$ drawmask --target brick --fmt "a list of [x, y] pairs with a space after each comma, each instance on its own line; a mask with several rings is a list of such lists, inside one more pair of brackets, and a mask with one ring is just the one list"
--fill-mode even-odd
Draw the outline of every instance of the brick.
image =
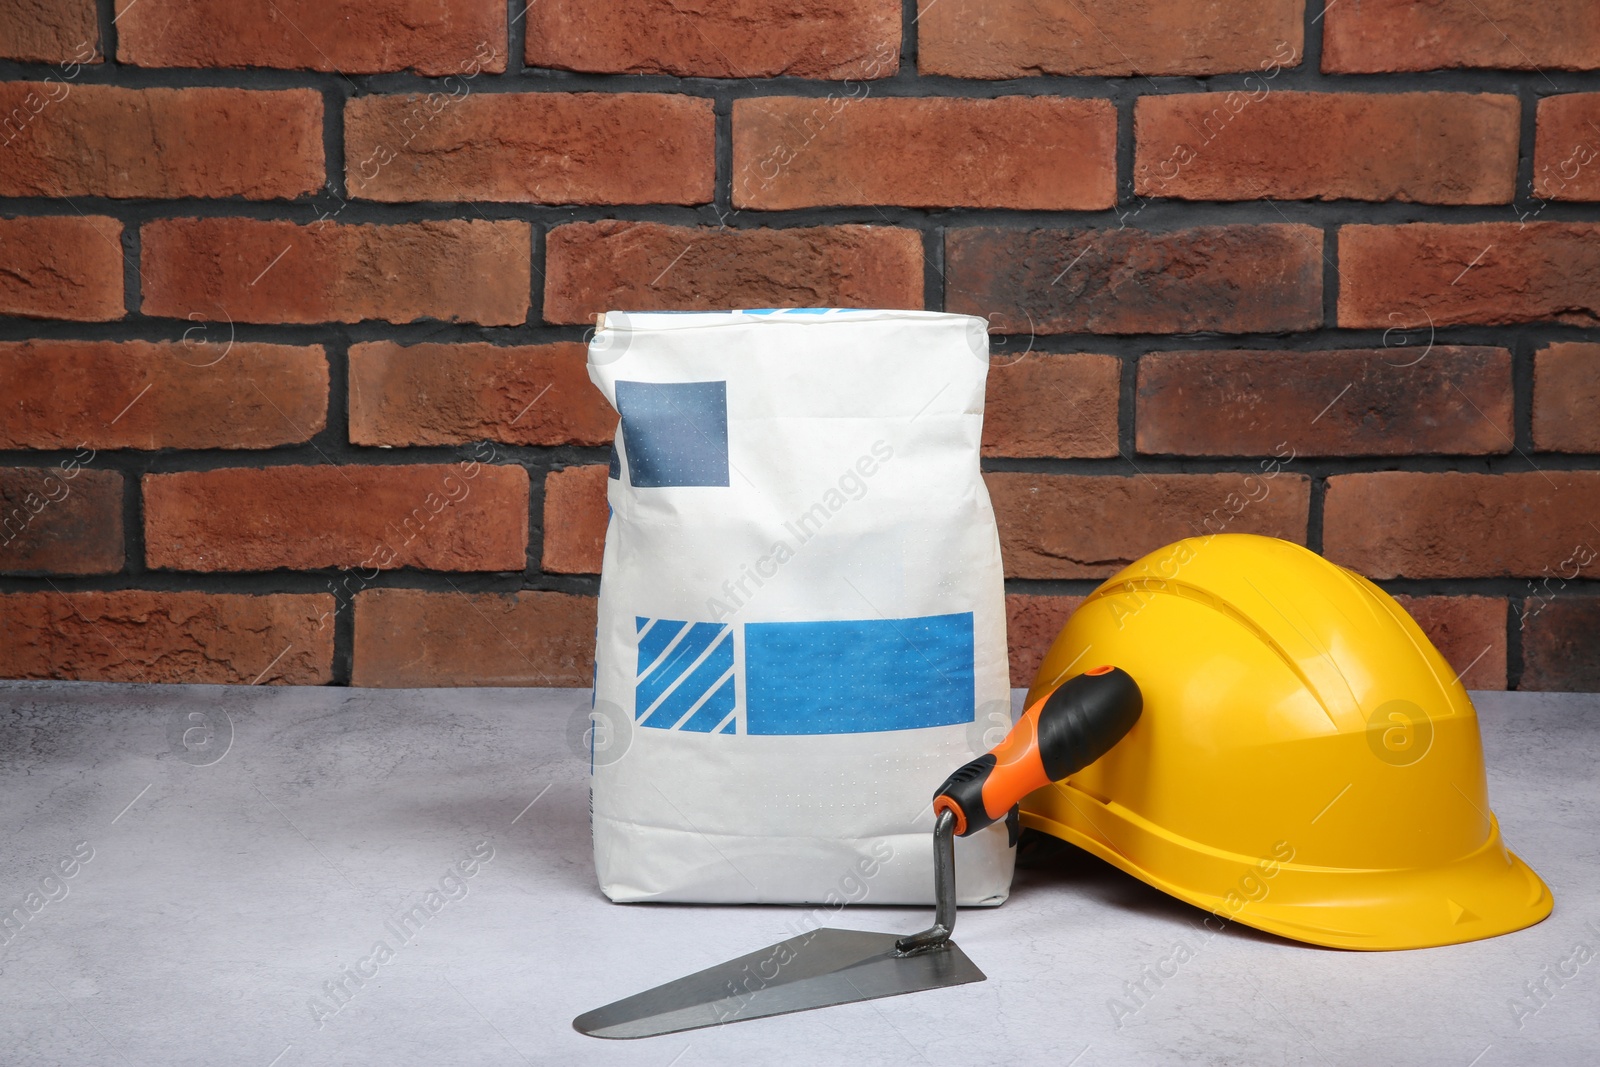
[[852, 225], [775, 229], [671, 226], [657, 223], [613, 221], [559, 225], [546, 238], [544, 318], [549, 323], [587, 323], [604, 310], [705, 310], [748, 307], [822, 306], [921, 309], [923, 297], [923, 258], [920, 234], [913, 230], [886, 226]]
[[666, 74], [688, 77], [753, 78], [783, 75], [835, 79], [871, 79], [892, 76], [898, 69], [901, 11], [898, 0], [723, 0], [717, 3], [686, 6], [661, 0], [609, 0], [604, 5], [580, 0], [540, 0], [527, 8], [526, 61], [530, 66], [603, 73]]
[[1305, 199], [1395, 200], [1434, 204], [1501, 204], [1513, 200], [1518, 158], [1519, 102], [1515, 96], [1459, 93], [1349, 93], [1271, 92], [1264, 84], [1252, 91], [1144, 96], [1136, 102], [1134, 188], [1138, 195], [1196, 200]]
[[592, 597], [540, 591], [477, 594], [439, 593], [399, 588], [366, 590], [355, 597], [353, 685], [379, 687], [532, 686], [591, 686], [598, 602]]
[[108, 321], [124, 317], [122, 224], [113, 219], [96, 216], [0, 218], [0, 315], [92, 321]]
[[404, 346], [385, 341], [353, 345], [349, 352], [350, 439], [354, 444], [388, 446], [459, 444], [487, 440], [523, 445], [604, 445], [612, 440], [618, 417], [587, 376], [587, 347], [575, 341], [535, 346], [500, 346], [488, 344], [423, 344]]
[[1546, 0], [1538, 4], [1517, 3], [1510, 0], [1362, 0], [1358, 3], [1327, 5], [1321, 69], [1326, 72], [1351, 73], [1431, 70], [1468, 67], [1531, 70], [1554, 69], [1594, 69], [1600, 66], [1600, 13], [1590, 0]]
[[1595, 642], [1595, 634], [1600, 631], [1600, 596], [1569, 596], [1547, 598], [1527, 598], [1522, 605], [1523, 667], [1518, 689], [1527, 690], [1593, 693], [1600, 690], [1600, 642]]
[[1196, 3], [1191, 0], [1080, 0], [1069, 3], [1039, 3], [1034, 0], [918, 0], [917, 43], [919, 73], [972, 78], [1000, 79], [1045, 74], [1086, 75], [1201, 75], [1260, 70], [1275, 76], [1278, 66], [1298, 66], [1303, 40], [1303, 0], [1259, 0], [1253, 4]]
[[243, 595], [122, 590], [109, 592], [25, 593], [0, 597], [0, 677], [117, 682], [237, 684], [325, 684], [332, 680], [333, 597], [325, 594]]
[[1501, 348], [1441, 346], [1397, 348], [1330, 351], [1200, 351], [1148, 353], [1139, 361], [1136, 440], [1141, 453], [1208, 456], [1486, 454], [1510, 452], [1514, 433], [1511, 353]]
[[1007, 577], [1050, 579], [1106, 577], [1156, 548], [1186, 537], [1224, 532], [1265, 534], [1304, 544], [1309, 510], [1309, 478], [1281, 472], [1272, 477], [1238, 474], [1162, 474], [1131, 477], [1038, 474], [1029, 472], [988, 472], [985, 476], [997, 518]]
[[1031, 686], [1048, 649], [1072, 612], [1082, 603], [1084, 597], [1022, 594], [1006, 594], [1007, 628], [1010, 663], [1010, 683], [1013, 688], [1026, 688]]
[[1600, 522], [1600, 471], [1541, 471], [1498, 475], [1449, 472], [1433, 473], [1386, 471], [1329, 477], [1325, 496], [1323, 550], [1327, 557], [1374, 579], [1537, 576], [1556, 571], [1563, 562], [1600, 547], [1594, 523]]
[[543, 520], [544, 534], [542, 569], [552, 573], [600, 574], [606, 530], [609, 522], [607, 466], [601, 465], [586, 465], [551, 471], [545, 479]]
[[1504, 690], [1507, 686], [1507, 601], [1498, 597], [1476, 596], [1398, 596], [1394, 598], [1415, 620], [1447, 661], [1459, 674], [1459, 679], [1466, 688], [1474, 690]]
[[1340, 228], [1338, 325], [1348, 327], [1416, 329], [1453, 324], [1505, 324], [1550, 321], [1587, 326], [1600, 324], [1600, 223], [1508, 223], [1418, 224], [1391, 226], [1351, 225]]
[[7, 0], [0, 8], [0, 58], [22, 61], [63, 63], [68, 65], [63, 73], [70, 78], [77, 73], [72, 63], [100, 62], [98, 17], [96, 0]]
[[325, 427], [328, 396], [328, 365], [321, 346], [300, 347], [231, 341], [203, 342], [198, 331], [185, 342], [98, 342], [41, 340], [0, 344], [0, 376], [10, 383], [0, 403], [0, 448], [62, 449], [85, 445], [95, 449], [264, 448], [307, 441]]
[[143, 479], [146, 562], [150, 568], [195, 571], [305, 570], [327, 567], [358, 568], [361, 574], [402, 567], [452, 571], [524, 571], [528, 536], [528, 476], [524, 467], [463, 461], [452, 465], [284, 466], [145, 475]]
[[293, 198], [318, 191], [326, 181], [323, 160], [321, 95], [312, 90], [259, 91], [227, 88], [131, 89], [105, 85], [58, 85], [57, 100], [48, 95], [58, 83], [4, 82], [0, 84], [0, 113], [19, 114], [44, 106], [6, 147], [10, 163], [0, 171], [0, 196], [25, 197], [98, 196], [120, 198], [239, 197], [256, 200]]
[[118, 61], [149, 67], [266, 67], [328, 71], [348, 74], [411, 70], [428, 75], [475, 75], [478, 71], [501, 72], [506, 69], [507, 43], [506, 5], [498, 0], [275, 0], [267, 4], [242, 4], [234, 0], [116, 0]]
[[1600, 344], [1568, 342], [1552, 344], [1535, 352], [1532, 429], [1534, 447], [1537, 451], [1600, 453], [1600, 422], [1594, 415], [1600, 408]]
[[385, 225], [349, 225], [321, 222], [308, 225], [237, 218], [177, 218], [156, 220], [143, 225], [141, 265], [144, 315], [217, 321], [275, 323], [355, 322], [372, 319], [401, 322], [429, 319], [515, 326], [525, 321], [530, 303], [530, 233], [527, 223], [513, 221], [451, 220]]
[[1080, 458], [1117, 456], [1118, 413], [1121, 361], [1106, 355], [1030, 353], [1021, 357], [1004, 355], [992, 356], [984, 405], [982, 452], [983, 456]]
[[1542, 199], [1577, 201], [1600, 201], [1600, 93], [1573, 93], [1539, 99], [1537, 110], [1533, 171], [1533, 192]]
[[0, 573], [111, 574], [121, 570], [124, 562], [122, 513], [123, 501], [123, 476], [113, 471], [85, 469], [76, 458], [51, 468], [0, 468]]
[[994, 99], [898, 98], [871, 99], [768, 97], [735, 100], [733, 106], [733, 200], [735, 207], [774, 210], [833, 205], [959, 206], [1051, 210], [1109, 209], [1116, 201], [1116, 109], [1110, 100], [1014, 96]]
[[955, 229], [946, 234], [946, 304], [948, 310], [987, 317], [993, 330], [1004, 333], [1100, 333], [1273, 332], [1312, 329], [1322, 324], [1322, 232], [1302, 224], [1206, 227], [1155, 233], [1126, 229], [1023, 230], [988, 228]]
[[715, 167], [713, 102], [708, 98], [662, 93], [500, 93], [459, 96], [436, 93], [357, 97], [345, 106], [345, 176], [352, 196], [390, 202], [486, 200], [556, 204], [700, 204], [712, 200]]

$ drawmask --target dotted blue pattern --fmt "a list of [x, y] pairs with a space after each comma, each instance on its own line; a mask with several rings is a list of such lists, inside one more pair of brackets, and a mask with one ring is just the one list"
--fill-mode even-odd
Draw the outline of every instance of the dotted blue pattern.
[[911, 729], [970, 722], [975, 718], [974, 624], [972, 612], [913, 618], [748, 624], [744, 627], [746, 670], [746, 733], [772, 735], [853, 733]]
[[615, 385], [617, 402], [626, 439], [629, 484], [644, 488], [680, 486], [729, 486], [728, 428], [725, 381], [650, 383], [618, 380]]

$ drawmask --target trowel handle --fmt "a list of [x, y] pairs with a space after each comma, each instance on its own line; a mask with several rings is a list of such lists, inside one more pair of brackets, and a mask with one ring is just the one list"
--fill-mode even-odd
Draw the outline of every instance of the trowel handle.
[[1130, 674], [1116, 667], [1105, 664], [1067, 680], [1028, 708], [1003, 741], [990, 751], [958, 769], [938, 788], [932, 805], [936, 816], [947, 809], [955, 815], [957, 836], [969, 835], [1006, 816], [1010, 809], [1032, 791], [1072, 775], [1110, 750], [1132, 727], [1142, 712], [1142, 694]]

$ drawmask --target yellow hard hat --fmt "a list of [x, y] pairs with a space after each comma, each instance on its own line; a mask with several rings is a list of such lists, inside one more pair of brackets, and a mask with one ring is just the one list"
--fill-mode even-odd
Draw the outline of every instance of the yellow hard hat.
[[1048, 652], [1027, 698], [1029, 705], [1069, 677], [1099, 663], [1114, 664], [1134, 677], [1144, 697], [1143, 715], [1114, 749], [1079, 773], [1028, 795], [1021, 808], [1022, 824], [1070, 841], [1163, 891], [1229, 920], [1309, 943], [1357, 950], [1430, 947], [1485, 938], [1530, 926], [1552, 912], [1552, 895], [1537, 874], [1505, 847], [1489, 804], [1476, 714], [1456, 674], [1400, 605], [1373, 584], [1295, 544], [1263, 536], [1222, 534], [1183, 540], [1140, 559], [1098, 588], [1072, 615]]

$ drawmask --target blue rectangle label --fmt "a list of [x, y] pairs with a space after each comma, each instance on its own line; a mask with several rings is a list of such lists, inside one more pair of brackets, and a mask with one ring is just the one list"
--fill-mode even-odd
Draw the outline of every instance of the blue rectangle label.
[[746, 733], [774, 735], [853, 733], [913, 729], [972, 722], [975, 714], [974, 624], [972, 612], [912, 618], [746, 624], [745, 629]]

